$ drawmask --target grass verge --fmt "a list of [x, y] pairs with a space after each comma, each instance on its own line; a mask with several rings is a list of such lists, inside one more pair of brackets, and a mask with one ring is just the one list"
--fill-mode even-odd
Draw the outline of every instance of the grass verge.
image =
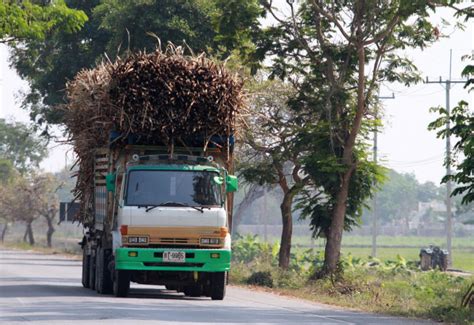
[[38, 252], [40, 253], [56, 255], [57, 254], [63, 255], [72, 258], [80, 258], [81, 256], [77, 250], [71, 250], [64, 247], [56, 247], [50, 248], [45, 246], [39, 245], [35, 245], [33, 246], [27, 243], [23, 242], [5, 242], [0, 244], [0, 248], [3, 248], [15, 250], [25, 250]]
[[474, 320], [474, 309], [461, 306], [463, 296], [474, 281], [474, 276], [458, 276], [434, 270], [422, 273], [415, 262], [408, 261], [399, 255], [390, 260], [376, 259], [364, 259], [351, 254], [343, 256], [341, 265], [342, 273], [336, 278], [315, 280], [311, 277], [322, 264], [322, 254], [310, 249], [306, 250], [293, 250], [290, 266], [286, 272], [277, 268], [277, 258], [278, 246], [260, 242], [253, 236], [241, 238], [233, 242], [233, 263], [230, 274], [231, 284], [259, 286], [269, 288], [273, 291], [312, 301], [372, 312], [398, 316], [429, 319], [458, 324], [472, 324]]

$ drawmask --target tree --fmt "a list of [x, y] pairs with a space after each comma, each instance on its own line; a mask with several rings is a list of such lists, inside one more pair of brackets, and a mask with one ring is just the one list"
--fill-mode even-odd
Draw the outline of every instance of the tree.
[[40, 162], [46, 157], [47, 153], [46, 140], [37, 136], [36, 136], [32, 128], [29, 127], [25, 124], [17, 122], [7, 122], [3, 119], [0, 119], [0, 159], [9, 160], [18, 171], [22, 174], [24, 174], [33, 168], [38, 167]]
[[62, 123], [63, 111], [56, 109], [58, 105], [64, 104], [64, 92], [66, 80], [71, 80], [81, 69], [94, 67], [99, 61], [124, 55], [129, 51], [144, 50], [152, 50], [158, 45], [157, 36], [163, 45], [172, 42], [178, 45], [188, 44], [194, 51], [201, 51], [215, 47], [214, 39], [215, 35], [210, 16], [213, 10], [213, 0], [195, 1], [186, 0], [174, 1], [163, 1], [153, 0], [141, 1], [95, 0], [91, 1], [67, 0], [67, 4], [71, 8], [85, 13], [89, 19], [82, 28], [72, 33], [64, 29], [55, 29], [45, 35], [44, 40], [32, 39], [24, 41], [20, 44], [14, 45], [10, 59], [13, 66], [22, 78], [28, 82], [30, 88], [23, 100], [23, 108], [29, 108], [31, 117], [48, 134], [48, 124]]
[[371, 193], [376, 170], [368, 162], [364, 147], [364, 138], [370, 125], [369, 121], [374, 119], [373, 111], [376, 101], [375, 94], [381, 81], [396, 81], [408, 84], [421, 80], [410, 60], [399, 56], [397, 50], [412, 47], [424, 48], [438, 37], [436, 31], [429, 21], [429, 12], [443, 1], [387, 1], [369, 0], [335, 1], [309, 0], [296, 3], [288, 0], [286, 10], [290, 17], [281, 14], [272, 6], [272, 2], [263, 2], [267, 11], [277, 23], [267, 28], [255, 39], [257, 50], [252, 53], [256, 60], [261, 60], [265, 57], [271, 59], [272, 75], [293, 82], [298, 93], [290, 102], [290, 106], [299, 114], [312, 121], [314, 128], [309, 128], [302, 137], [315, 155], [307, 159], [304, 168], [307, 173], [324, 178], [311, 178], [317, 184], [325, 184], [325, 195], [316, 202], [330, 202], [330, 206], [323, 204], [311, 204], [316, 210], [309, 215], [317, 218], [313, 226], [323, 226], [326, 231], [314, 232], [326, 236], [325, 260], [323, 273], [331, 274], [336, 271], [339, 258], [343, 230], [348, 224], [346, 217], [358, 215], [365, 200]]
[[55, 231], [54, 222], [59, 210], [59, 205], [57, 193], [58, 189], [63, 185], [57, 183], [57, 179], [51, 174], [46, 173], [33, 176], [31, 187], [32, 185], [31, 200], [33, 201], [32, 206], [34, 210], [33, 213], [45, 218], [48, 228], [46, 234], [47, 247], [52, 247], [52, 237]]
[[[437, 131], [437, 137], [444, 138], [453, 135], [458, 139], [453, 148], [453, 154], [445, 160], [445, 165], [448, 164], [456, 168], [456, 173], [443, 177], [442, 182], [454, 181], [457, 185], [452, 192], [451, 196], [462, 195], [461, 204], [468, 205], [474, 201], [474, 114], [469, 108], [467, 101], [460, 101], [450, 114], [445, 108], [440, 107], [431, 109], [439, 113], [440, 117], [428, 125], [428, 129]], [[460, 74], [468, 79], [464, 87], [470, 92], [474, 90], [474, 65], [468, 63]], [[450, 6], [456, 10], [455, 16], [460, 17], [464, 17], [466, 22], [470, 19], [474, 17], [474, 8], [471, 6], [464, 9], [459, 9], [450, 2]], [[472, 61], [474, 55], [466, 55], [465, 58]], [[474, 223], [474, 219], [466, 221], [466, 223]]]
[[4, 213], [14, 222], [23, 222], [26, 226], [23, 241], [27, 242], [31, 245], [35, 245], [35, 242], [32, 224], [38, 217], [38, 215], [35, 210], [35, 201], [33, 198], [33, 189], [30, 181], [27, 177], [19, 175], [21, 176], [15, 178], [9, 185], [2, 188], [1, 202]]
[[32, 225], [34, 221], [41, 217], [45, 218], [48, 225], [46, 237], [48, 246], [51, 247], [51, 241], [54, 230], [54, 220], [57, 214], [59, 206], [56, 192], [60, 185], [56, 180], [52, 174], [37, 174], [31, 173], [28, 175], [19, 175], [13, 178], [7, 183], [0, 188], [0, 208], [7, 221], [14, 222], [23, 222], [26, 226], [23, 240], [31, 245], [35, 244], [34, 234]]
[[[244, 196], [240, 202], [236, 207], [234, 214], [233, 212], [232, 225], [233, 229], [238, 229], [238, 227], [241, 223], [244, 211], [248, 209], [255, 201], [264, 196], [265, 191], [268, 190], [263, 186], [258, 185], [260, 184], [251, 183], [247, 185], [249, 186], [244, 186], [240, 183], [239, 185], [240, 189], [244, 191]], [[236, 169], [239, 174], [240, 168], [237, 167]]]
[[3, 243], [10, 224], [13, 220], [8, 212], [8, 202], [7, 198], [12, 190], [12, 186], [13, 181], [16, 176], [16, 171], [11, 161], [6, 159], [0, 159], [0, 219], [3, 225], [0, 241]]
[[293, 141], [300, 126], [287, 106], [288, 97], [292, 90], [290, 86], [278, 81], [256, 82], [251, 92], [251, 113], [248, 122], [249, 127], [245, 133], [243, 142], [246, 152], [245, 156], [248, 160], [241, 162], [240, 173], [247, 181], [262, 185], [271, 186], [278, 185], [283, 192], [283, 198], [280, 207], [282, 222], [282, 230], [279, 254], [279, 266], [283, 269], [288, 269], [290, 260], [292, 231], [293, 221], [292, 212], [294, 199], [308, 182], [310, 178], [302, 176], [302, 160], [303, 150]]
[[47, 36], [47, 34], [55, 30], [62, 30], [70, 33], [79, 30], [87, 20], [87, 16], [82, 12], [68, 8], [64, 1], [60, 0], [52, 1], [47, 1], [48, 5], [41, 5], [41, 1], [2, 1], [0, 4], [0, 21], [3, 21], [0, 25], [0, 43], [5, 43], [10, 44], [14, 42], [21, 42], [29, 40], [44, 40]]
[[12, 178], [14, 177], [15, 173], [15, 167], [14, 169], [13, 164], [10, 160], [2, 158], [0, 160], [0, 184], [5, 184], [9, 183]]
[[103, 0], [93, 11], [93, 19], [100, 21], [100, 29], [107, 31], [110, 36], [107, 43], [107, 53], [112, 54], [120, 54], [129, 49], [134, 50], [140, 49], [154, 50], [157, 44], [157, 36], [161, 44], [165, 45], [169, 42], [177, 44], [187, 44], [192, 50], [197, 52], [206, 51], [214, 46], [215, 32], [209, 17], [214, 9], [213, 1], [167, 0], [136, 1], [132, 0]]
[[[8, 123], [4, 119], [0, 119], [0, 217], [3, 222], [3, 226], [1, 240], [3, 241], [7, 232], [10, 223], [14, 222], [20, 219], [25, 220], [29, 216], [26, 211], [27, 206], [19, 204], [20, 201], [28, 205], [27, 198], [23, 196], [21, 190], [25, 184], [24, 176], [39, 166], [39, 164], [47, 154], [46, 140], [36, 136], [33, 130], [25, 124], [12, 122]], [[27, 224], [27, 230], [25, 233], [25, 240], [28, 235], [31, 243], [35, 243], [31, 227]], [[17, 207], [20, 210], [16, 211]]]
[[398, 223], [402, 221], [406, 231], [408, 231], [411, 214], [412, 212], [417, 210], [418, 206], [418, 188], [419, 184], [413, 174], [400, 174], [391, 170], [388, 175], [389, 180], [384, 185], [378, 196], [379, 212], [385, 221]]
[[[462, 203], [467, 204], [474, 201], [474, 139], [473, 135], [474, 131], [474, 114], [466, 101], [460, 101], [448, 115], [448, 111], [442, 107], [432, 108], [432, 111], [436, 112], [441, 116], [427, 126], [429, 130], [437, 131], [437, 137], [445, 139], [448, 136], [453, 136], [457, 139], [453, 149], [453, 154], [445, 161], [445, 165], [448, 163], [457, 170], [454, 174], [443, 177], [442, 182], [454, 181], [458, 186], [453, 189], [452, 196], [463, 195]], [[474, 90], [474, 65], [467, 65], [461, 74], [468, 79], [464, 88], [470, 87], [469, 92]], [[474, 56], [468, 56], [471, 60]], [[450, 127], [446, 128], [449, 123]]]

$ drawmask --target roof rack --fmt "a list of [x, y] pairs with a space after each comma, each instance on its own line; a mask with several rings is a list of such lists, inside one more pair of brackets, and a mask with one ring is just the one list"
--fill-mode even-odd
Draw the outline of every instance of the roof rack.
[[167, 162], [195, 164], [204, 164], [219, 168], [222, 168], [218, 164], [214, 162], [213, 156], [209, 156], [205, 157], [201, 156], [196, 156], [180, 154], [174, 154], [172, 155], [168, 154], [146, 155], [142, 155], [134, 154], [132, 157], [132, 161], [128, 162], [128, 165], [133, 165], [146, 163], [161, 162]]

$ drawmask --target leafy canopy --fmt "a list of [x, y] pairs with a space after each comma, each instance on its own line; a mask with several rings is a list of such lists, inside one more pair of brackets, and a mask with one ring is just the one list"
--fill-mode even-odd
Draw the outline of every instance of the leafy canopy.
[[81, 69], [93, 67], [107, 56], [112, 60], [118, 55], [124, 55], [128, 52], [145, 49], [153, 50], [158, 43], [158, 36], [164, 46], [170, 41], [178, 45], [186, 44], [195, 51], [205, 51], [215, 47], [215, 34], [211, 16], [215, 11], [214, 0], [193, 1], [189, 0], [142, 0], [138, 1], [98, 0], [85, 1], [77, 0], [66, 0], [69, 8], [85, 13], [88, 19], [82, 28], [72, 33], [65, 29], [53, 29], [42, 39], [28, 39], [19, 44], [14, 45], [11, 57], [12, 65], [23, 79], [28, 81], [30, 89], [24, 98], [23, 107], [30, 109], [32, 119], [39, 125], [43, 125], [48, 133], [47, 125], [61, 123], [63, 113], [54, 107], [64, 103], [65, 82], [72, 79]]
[[15, 41], [36, 40], [42, 40], [46, 39], [48, 34], [55, 30], [60, 30], [66, 33], [72, 33], [78, 31], [88, 19], [84, 12], [69, 8], [63, 0], [56, 0], [47, 5], [41, 5], [36, 1], [2, 1], [0, 4], [0, 35], [0, 42], [6, 43]]
[[[5, 160], [10, 161], [13, 166], [23, 175], [32, 169], [39, 166], [39, 163], [47, 156], [47, 148], [45, 139], [38, 137], [32, 129], [25, 124], [17, 122], [6, 122], [4, 119], [0, 119], [0, 161]], [[2, 164], [2, 169], [5, 173], [10, 174], [8, 163], [4, 162]]]

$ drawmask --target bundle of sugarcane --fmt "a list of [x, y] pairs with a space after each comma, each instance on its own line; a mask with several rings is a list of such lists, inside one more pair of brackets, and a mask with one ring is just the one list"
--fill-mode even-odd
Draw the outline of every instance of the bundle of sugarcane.
[[85, 209], [93, 195], [93, 149], [107, 145], [111, 130], [120, 135], [115, 141], [115, 145], [120, 145], [120, 141], [125, 141], [129, 135], [138, 136], [142, 144], [149, 144], [159, 142], [170, 147], [177, 145], [185, 145], [191, 139], [199, 137], [205, 148], [214, 135], [228, 137], [235, 133], [237, 119], [244, 106], [241, 81], [221, 66], [203, 56], [184, 56], [182, 49], [170, 46], [164, 52], [158, 50], [152, 53], [140, 52], [114, 62], [103, 63], [94, 69], [81, 71], [74, 79], [67, 84], [67, 95], [68, 103], [65, 107], [65, 123], [77, 156], [80, 169], [75, 190], [76, 199], [81, 200], [83, 208], [80, 215], [85, 224], [92, 221], [92, 216], [88, 216]]

